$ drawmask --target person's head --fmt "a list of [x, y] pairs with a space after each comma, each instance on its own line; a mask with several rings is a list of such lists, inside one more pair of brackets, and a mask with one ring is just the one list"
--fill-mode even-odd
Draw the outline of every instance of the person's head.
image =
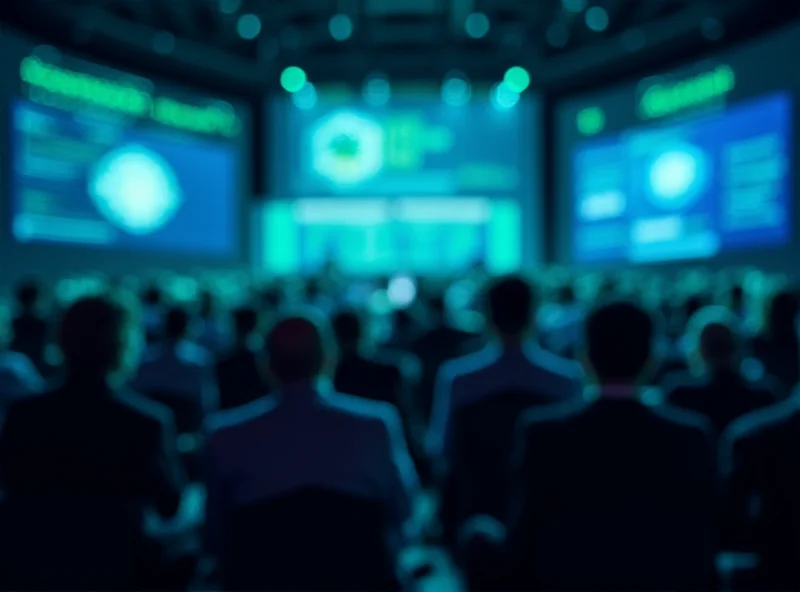
[[209, 289], [204, 289], [199, 292], [198, 297], [198, 314], [201, 319], [206, 320], [210, 319], [214, 315], [216, 308], [216, 301], [215, 296]]
[[800, 309], [800, 304], [797, 293], [792, 290], [778, 290], [769, 301], [766, 314], [766, 326], [767, 330], [772, 337], [780, 339], [785, 338], [797, 339], [796, 326]]
[[492, 328], [503, 340], [516, 340], [522, 338], [531, 327], [534, 308], [534, 297], [532, 288], [524, 279], [518, 276], [506, 276], [495, 281], [489, 288], [487, 296], [488, 316]]
[[581, 356], [588, 374], [593, 376], [600, 385], [633, 385], [641, 379], [647, 370], [652, 354], [655, 335], [655, 329], [653, 319], [644, 309], [635, 304], [622, 301], [616, 301], [598, 307], [589, 314], [585, 322], [584, 349]]
[[691, 319], [687, 328], [687, 336], [690, 341], [690, 351], [691, 361], [700, 369], [712, 372], [724, 369], [734, 369], [740, 360], [741, 346], [736, 327], [736, 318], [733, 312], [722, 306], [705, 307], [697, 312]]
[[15, 290], [15, 297], [18, 307], [24, 312], [32, 312], [40, 302], [41, 294], [41, 288], [40, 283], [35, 279], [31, 278], [21, 281]]
[[284, 385], [312, 381], [320, 377], [332, 366], [333, 358], [331, 348], [326, 335], [326, 329], [321, 318], [310, 311], [306, 314], [290, 314], [279, 319], [268, 332], [266, 340], [266, 350], [269, 374], [278, 385]]
[[163, 293], [160, 287], [154, 284], [151, 284], [144, 289], [142, 293], [142, 303], [148, 307], [157, 307], [161, 305], [163, 298]]
[[240, 342], [246, 341], [258, 331], [260, 323], [260, 316], [256, 308], [249, 306], [239, 306], [232, 311], [233, 327], [236, 339]]
[[332, 323], [333, 335], [340, 350], [344, 352], [352, 352], [357, 350], [362, 343], [363, 333], [363, 326], [361, 317], [358, 312], [352, 309], [338, 311], [332, 318]]
[[164, 321], [164, 336], [167, 341], [172, 342], [177, 342], [188, 338], [191, 324], [191, 316], [189, 312], [185, 307], [178, 305], [172, 305], [167, 309]]
[[60, 320], [57, 340], [67, 371], [70, 375], [102, 380], [114, 377], [124, 378], [136, 369], [143, 342], [142, 329], [137, 308], [132, 298], [125, 294], [117, 293], [83, 297], [70, 304]]

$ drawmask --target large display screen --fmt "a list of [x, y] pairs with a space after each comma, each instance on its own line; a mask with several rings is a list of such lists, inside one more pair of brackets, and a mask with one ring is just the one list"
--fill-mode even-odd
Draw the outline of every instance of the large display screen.
[[[86, 269], [137, 272], [154, 267], [171, 268], [241, 264], [247, 255], [242, 229], [249, 163], [248, 112], [242, 106], [77, 58], [49, 45], [38, 45], [22, 36], [7, 34], [0, 37], [0, 72], [7, 83], [0, 92], [0, 133], [3, 157], [0, 249], [4, 255], [0, 271], [56, 275]], [[52, 257], [54, 245], [59, 245], [58, 257]]]
[[[456, 106], [443, 101], [438, 87], [397, 91], [382, 105], [369, 104], [356, 93], [320, 91], [315, 105], [302, 107], [287, 98], [272, 102], [270, 124], [271, 174], [267, 184], [271, 193], [262, 213], [263, 250], [261, 259], [266, 271], [311, 273], [330, 260], [352, 273], [375, 274], [398, 270], [425, 275], [454, 274], [480, 263], [496, 271], [511, 271], [540, 258], [540, 206], [536, 116], [538, 106], [533, 98], [524, 97], [515, 104], [497, 105], [489, 91], [475, 91], [470, 101]], [[281, 248], [282, 243], [294, 245], [294, 249]]]
[[797, 124], [797, 93], [800, 89], [800, 77], [783, 57], [800, 51], [800, 37], [797, 28], [666, 75], [659, 75], [560, 105], [556, 112], [557, 174], [557, 209], [559, 216], [558, 256], [563, 263], [649, 263], [718, 258], [722, 261], [746, 260], [754, 254], [784, 250], [795, 242], [796, 221], [794, 171]]
[[120, 123], [117, 119], [62, 111], [21, 100], [13, 106], [13, 233], [18, 241], [46, 241], [117, 246], [131, 249], [218, 255], [229, 255], [238, 249], [237, 170], [238, 151], [231, 144], [189, 137], [160, 128], [141, 128]]

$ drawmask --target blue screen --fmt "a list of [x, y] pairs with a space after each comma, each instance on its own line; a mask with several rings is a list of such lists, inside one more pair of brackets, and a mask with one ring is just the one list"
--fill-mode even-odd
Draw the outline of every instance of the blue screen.
[[19, 242], [55, 242], [116, 247], [133, 250], [224, 256], [234, 255], [239, 247], [238, 228], [238, 151], [234, 142], [208, 140], [155, 125], [132, 125], [119, 116], [89, 111], [67, 112], [20, 100], [13, 105], [12, 120], [13, 173], [12, 188], [13, 234]]
[[534, 133], [527, 102], [523, 100], [513, 108], [500, 109], [487, 99], [475, 100], [463, 106], [447, 105], [437, 96], [409, 94], [393, 97], [386, 106], [376, 107], [356, 102], [322, 98], [313, 109], [299, 109], [286, 100], [273, 103], [273, 195], [281, 197], [362, 196], [445, 196], [460, 195], [477, 196], [496, 195], [517, 197], [528, 190], [523, 173], [531, 170], [531, 139]]
[[636, 128], [577, 145], [572, 156], [573, 218], [573, 260], [580, 262], [621, 260], [644, 262], [711, 257], [730, 250], [787, 244], [791, 237], [791, 174], [792, 99], [788, 93], [777, 93], [736, 103], [721, 111], [659, 126]]

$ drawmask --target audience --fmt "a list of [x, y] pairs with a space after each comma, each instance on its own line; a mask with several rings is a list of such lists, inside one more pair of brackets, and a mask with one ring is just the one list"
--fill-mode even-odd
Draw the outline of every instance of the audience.
[[217, 387], [214, 375], [213, 358], [209, 352], [192, 341], [193, 331], [191, 314], [183, 306], [175, 305], [167, 309], [164, 320], [163, 342], [152, 345], [146, 353], [132, 383], [136, 390], [163, 403], [175, 412], [179, 431], [183, 433], [197, 433], [206, 414], [216, 410], [219, 404]]
[[227, 412], [215, 419], [207, 443], [207, 483], [206, 548], [212, 556], [224, 561], [226, 523], [235, 509], [262, 503], [301, 488], [318, 487], [381, 501], [395, 528], [394, 537], [403, 536], [405, 526], [412, 517], [420, 485], [404, 439], [401, 421], [396, 409], [388, 404], [359, 399], [335, 392], [327, 379], [336, 363], [325, 325], [309, 316], [289, 315], [279, 319], [266, 338], [267, 368], [276, 390], [272, 397], [259, 400], [243, 408]]
[[263, 341], [261, 334], [261, 321], [259, 311], [252, 306], [239, 306], [232, 311], [233, 329], [233, 346], [219, 357], [216, 363], [216, 378], [219, 391], [219, 408], [223, 410], [230, 409], [244, 405], [259, 399], [270, 391], [270, 387], [264, 375], [261, 360]]
[[36, 394], [43, 389], [43, 381], [37, 369], [24, 354], [14, 351], [9, 348], [12, 338], [11, 316], [7, 307], [0, 305], [0, 425], [2, 421], [4, 409], [14, 401], [23, 398]]
[[641, 402], [639, 388], [651, 365], [656, 329], [648, 313], [634, 305], [617, 301], [594, 310], [586, 319], [584, 351], [580, 354], [586, 373], [594, 384], [586, 399], [528, 411], [521, 420], [518, 448], [514, 455], [518, 488], [512, 499], [513, 508], [508, 526], [508, 571], [513, 589], [692, 590], [710, 589], [714, 574], [713, 519], [717, 493], [713, 427], [701, 416], [665, 408], [650, 408]]
[[778, 402], [779, 386], [767, 377], [757, 382], [752, 382], [744, 377], [740, 368], [743, 357], [743, 346], [739, 334], [738, 321], [735, 313], [723, 307], [709, 307], [696, 312], [688, 325], [687, 333], [691, 359], [689, 363], [695, 367], [695, 377], [690, 375], [675, 380], [676, 384], [672, 388], [666, 387], [666, 400], [671, 405], [700, 413], [711, 421], [718, 433], [722, 432], [732, 421], [744, 415]]
[[499, 279], [488, 291], [488, 320], [493, 342], [477, 353], [447, 362], [439, 371], [427, 443], [428, 453], [435, 458], [447, 457], [448, 429], [451, 415], [456, 409], [499, 394], [509, 389], [530, 389], [540, 395], [546, 395], [556, 402], [574, 397], [580, 393], [580, 373], [571, 363], [545, 351], [535, 344], [531, 334], [535, 312], [534, 296], [531, 288], [526, 281], [517, 276]]
[[[578, 276], [555, 268], [532, 275], [494, 278], [478, 272], [438, 288], [423, 279], [418, 300], [393, 305], [386, 283], [360, 283], [329, 271], [301, 285], [290, 278], [218, 293], [201, 290], [193, 302], [171, 282], [152, 281], [140, 295], [141, 315], [123, 287], [131, 282], [70, 279], [70, 291], [57, 286], [59, 309], [43, 303], [44, 284], [28, 279], [15, 290], [14, 312], [0, 301], [0, 588], [59, 588], [68, 583], [36, 576], [57, 571], [52, 547], [80, 551], [100, 531], [106, 575], [117, 573], [113, 557], [129, 557], [143, 577], [129, 581], [90, 579], [72, 583], [75, 588], [186, 588], [195, 565], [189, 512], [203, 516], [204, 554], [221, 569], [197, 572], [198, 585], [236, 587], [226, 573], [234, 556], [250, 561], [254, 570], [282, 571], [258, 555], [266, 548], [282, 549], [283, 579], [247, 580], [257, 588], [286, 587], [298, 569], [336, 569], [312, 561], [311, 553], [334, 547], [343, 558], [357, 541], [378, 550], [374, 532], [386, 532], [386, 551], [398, 561], [403, 546], [426, 538], [454, 553], [472, 589], [715, 589], [715, 562], [726, 550], [754, 554], [758, 568], [750, 573], [754, 589], [799, 590], [800, 527], [797, 426], [800, 408], [794, 398], [781, 402], [800, 380], [797, 293], [787, 288], [772, 292], [738, 272], [601, 273]], [[349, 579], [347, 569], [314, 579], [315, 587], [392, 588]], [[135, 509], [133, 522], [107, 520], [108, 505]], [[28, 556], [21, 532], [50, 542]], [[242, 520], [250, 524], [251, 554], [242, 551]], [[61, 360], [46, 356], [51, 332], [56, 335]], [[279, 517], [303, 530], [288, 539]], [[68, 517], [80, 532], [58, 537]], [[301, 302], [313, 307], [297, 315], [284, 307]], [[751, 312], [766, 301], [763, 327]], [[278, 319], [267, 333], [261, 326], [265, 318]], [[63, 553], [62, 569], [79, 555]], [[265, 524], [256, 518], [277, 511]]]
[[13, 336], [10, 346], [10, 350], [20, 353], [27, 357], [40, 372], [44, 373], [47, 367], [46, 352], [49, 334], [48, 321], [43, 317], [41, 287], [38, 281], [31, 279], [21, 283], [16, 292], [17, 313], [12, 322], [13, 330]]

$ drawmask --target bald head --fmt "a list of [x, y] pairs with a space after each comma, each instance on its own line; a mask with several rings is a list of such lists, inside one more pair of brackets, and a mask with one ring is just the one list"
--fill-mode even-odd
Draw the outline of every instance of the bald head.
[[321, 319], [317, 319], [310, 315], [288, 315], [277, 321], [267, 335], [266, 345], [271, 373], [276, 380], [282, 384], [314, 380], [320, 376], [327, 360], [328, 350], [324, 326]]

